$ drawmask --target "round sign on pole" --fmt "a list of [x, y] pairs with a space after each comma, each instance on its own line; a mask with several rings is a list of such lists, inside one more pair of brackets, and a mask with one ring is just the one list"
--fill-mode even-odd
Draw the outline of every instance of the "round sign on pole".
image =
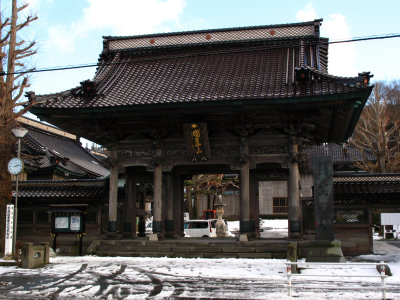
[[10, 174], [14, 175], [18, 175], [23, 169], [23, 162], [21, 159], [17, 158], [13, 158], [9, 161], [8, 166], [8, 170]]

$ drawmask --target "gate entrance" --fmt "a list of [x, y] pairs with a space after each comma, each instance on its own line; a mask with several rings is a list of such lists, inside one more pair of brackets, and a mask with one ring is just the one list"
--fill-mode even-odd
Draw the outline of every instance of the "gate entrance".
[[287, 209], [289, 238], [296, 238], [302, 235], [300, 205], [299, 166], [302, 162], [301, 147], [326, 142], [342, 143], [350, 136], [372, 88], [369, 84], [370, 73], [361, 73], [352, 78], [341, 78], [327, 74], [327, 39], [320, 37], [319, 30], [322, 20], [301, 23], [126, 37], [106, 37], [94, 80], [83, 81], [79, 87], [56, 94], [37, 96], [30, 92], [30, 101], [39, 102], [30, 110], [43, 120], [100, 144], [109, 149], [110, 183], [108, 222], [108, 233], [116, 232], [118, 220], [117, 187], [119, 174], [124, 173], [130, 189], [127, 198], [126, 211], [137, 211], [129, 215], [138, 215], [142, 208], [137, 206], [136, 183], [148, 177], [153, 186], [153, 231], [159, 235], [180, 236], [183, 223], [183, 194], [184, 178], [189, 174], [238, 173], [240, 178], [240, 233], [252, 237], [258, 236], [259, 210], [258, 183], [263, 177], [278, 174], [288, 181]]

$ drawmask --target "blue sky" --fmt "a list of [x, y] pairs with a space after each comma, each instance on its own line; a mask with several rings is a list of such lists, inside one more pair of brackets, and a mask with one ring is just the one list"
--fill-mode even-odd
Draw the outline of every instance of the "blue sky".
[[[37, 14], [39, 19], [35, 24], [29, 27], [25, 34], [28, 38], [37, 40], [38, 52], [31, 63], [39, 69], [49, 67], [95, 63], [102, 49], [102, 36], [136, 35], [141, 34], [262, 25], [289, 23], [312, 20], [316, 18], [324, 18], [320, 34], [333, 40], [343, 40], [352, 38], [393, 33], [400, 33], [400, 0], [381, 1], [357, 0], [314, 1], [292, 0], [279, 1], [261, 0], [29, 0], [31, 10]], [[387, 80], [400, 79], [400, 37], [395, 39], [368, 41], [330, 46], [329, 61], [329, 73], [341, 76], [357, 76], [358, 72], [371, 71], [375, 80]], [[32, 75], [30, 89], [40, 94], [57, 92], [75, 87], [83, 80], [90, 79], [94, 76], [95, 68], [37, 73]], [[6, 6], [2, 0], [2, 10]]]

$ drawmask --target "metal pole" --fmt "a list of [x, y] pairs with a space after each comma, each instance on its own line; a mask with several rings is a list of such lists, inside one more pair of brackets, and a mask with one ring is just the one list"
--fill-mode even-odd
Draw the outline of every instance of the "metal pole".
[[[18, 208], [18, 188], [19, 178], [19, 174], [16, 174], [16, 188], [15, 199], [14, 218], [14, 224], [13, 237], [13, 256], [17, 255], [16, 254], [16, 250], [17, 234], [17, 228]], [[20, 158], [21, 139], [19, 137], [18, 139], [18, 148], [17, 157]]]

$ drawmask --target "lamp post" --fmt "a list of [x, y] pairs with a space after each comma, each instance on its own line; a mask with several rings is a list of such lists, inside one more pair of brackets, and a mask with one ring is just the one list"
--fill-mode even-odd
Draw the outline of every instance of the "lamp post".
[[216, 223], [216, 234], [218, 238], [222, 238], [226, 237], [226, 227], [225, 223], [222, 218], [224, 212], [223, 207], [225, 205], [222, 200], [222, 195], [220, 195], [219, 194], [217, 203], [215, 204], [215, 208], [218, 219]]
[[[16, 253], [17, 230], [18, 207], [18, 191], [19, 175], [22, 170], [21, 168], [21, 171], [15, 174], [16, 178], [16, 186], [15, 201], [14, 216], [14, 220], [13, 225], [14, 223], [13, 234], [13, 255], [17, 254]], [[17, 157], [20, 161], [21, 143], [21, 139], [25, 136], [28, 131], [27, 129], [21, 127], [17, 127], [12, 129], [12, 132], [17, 139], [18, 139], [18, 144]]]

